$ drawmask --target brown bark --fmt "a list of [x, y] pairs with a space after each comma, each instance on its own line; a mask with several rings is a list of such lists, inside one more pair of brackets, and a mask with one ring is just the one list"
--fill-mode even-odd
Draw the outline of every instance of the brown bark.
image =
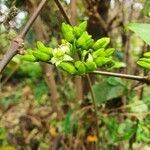
[[110, 4], [110, 0], [101, 0], [94, 2], [91, 0], [86, 0], [88, 5], [87, 9], [88, 9], [89, 18], [88, 25], [88, 32], [92, 35], [94, 39], [99, 39], [100, 37], [107, 36], [107, 25], [108, 13]]
[[[56, 112], [57, 114], [58, 119], [62, 119], [63, 115], [63, 111], [59, 105], [59, 94], [57, 90], [57, 86], [56, 84], [54, 75], [52, 70], [52, 66], [50, 64], [42, 63], [41, 62], [41, 67], [42, 67], [45, 79], [46, 82], [50, 91], [51, 95], [51, 100], [53, 112]], [[45, 34], [46, 30], [45, 32], [45, 27], [40, 16], [39, 16], [35, 22], [33, 26], [33, 30], [34, 30], [36, 34], [38, 39], [42, 41], [46, 41], [47, 40]], [[36, 4], [34, 4], [30, 1], [28, 0], [26, 1], [27, 7], [27, 8], [29, 12], [30, 15], [34, 12], [36, 8]]]
[[[82, 77], [80, 76], [76, 76], [75, 79], [75, 90], [76, 94], [75, 92], [76, 100], [78, 101], [83, 99], [83, 92], [82, 81]], [[76, 12], [77, 14], [76, 9], [76, 0], [71, 0], [70, 5], [70, 13], [71, 15], [70, 20], [72, 25], [75, 25], [76, 23], [76, 16], [77, 16]]]

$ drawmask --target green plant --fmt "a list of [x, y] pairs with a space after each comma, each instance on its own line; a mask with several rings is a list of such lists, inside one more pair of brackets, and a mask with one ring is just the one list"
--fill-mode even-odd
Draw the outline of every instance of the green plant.
[[112, 56], [114, 52], [114, 48], [105, 48], [109, 45], [110, 39], [106, 37], [104, 37], [96, 41], [93, 40], [91, 34], [90, 36], [86, 30], [87, 24], [87, 22], [85, 21], [83, 22], [77, 26], [72, 27], [68, 24], [62, 23], [62, 27], [61, 28], [64, 40], [63, 38], [61, 42], [61, 44], [57, 46], [59, 47], [53, 49], [49, 47], [47, 47], [40, 41], [37, 42], [35, 50], [31, 49], [27, 49], [25, 53], [22, 57], [23, 60], [25, 60], [33, 62], [42, 61], [50, 63], [55, 65], [66, 72], [72, 75], [83, 75], [89, 72], [93, 71], [97, 69], [97, 67], [102, 67], [108, 64], [113, 64]]

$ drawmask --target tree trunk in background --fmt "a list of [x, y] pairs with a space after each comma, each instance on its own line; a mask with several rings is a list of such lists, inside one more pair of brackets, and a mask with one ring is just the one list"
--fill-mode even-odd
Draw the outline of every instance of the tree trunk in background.
[[[89, 34], [93, 35], [92, 36], [95, 40], [105, 36], [108, 36], [108, 33], [104, 30], [106, 30], [106, 25], [102, 25], [105, 24], [107, 24], [109, 8], [110, 6], [110, 0], [100, 0], [100, 1], [95, 3], [94, 5], [92, 1], [93, 0], [85, 0], [87, 5], [87, 11], [88, 11], [87, 13], [89, 14], [88, 27], [87, 29]], [[83, 82], [83, 86], [84, 94], [87, 94], [88, 93], [90, 89], [86, 78], [84, 78]], [[90, 80], [91, 78], [92, 84], [95, 80], [95, 75], [90, 75]], [[103, 23], [100, 22], [105, 22]]]
[[[95, 14], [91, 13], [89, 17], [88, 26], [88, 31], [92, 36], [94, 39], [98, 39], [104, 36], [108, 36], [107, 32], [105, 31], [103, 26], [100, 23], [98, 19], [99, 18], [94, 17], [97, 15], [100, 15], [103, 20], [105, 24], [107, 24], [108, 16], [109, 9], [110, 5], [110, 0], [99, 0], [99, 2], [97, 2], [95, 6], [93, 6], [95, 8], [91, 8], [92, 6], [88, 6], [88, 10], [91, 11], [91, 9], [96, 9], [97, 12]], [[92, 0], [88, 0], [90, 1]]]
[[[42, 61], [41, 66], [43, 70], [44, 76], [44, 77], [50, 91], [51, 95], [51, 101], [53, 112], [56, 112], [57, 113], [57, 117], [58, 119], [62, 119], [63, 117], [63, 111], [59, 105], [59, 93], [58, 93], [56, 84], [54, 75], [52, 70], [52, 66], [50, 64], [44, 63]], [[43, 23], [40, 16], [36, 19], [36, 20], [34, 24], [33, 25], [33, 30], [34, 30], [36, 35], [39, 40], [44, 41], [48, 40], [47, 38], [46, 40], [45, 33], [46, 33], [44, 24]], [[36, 2], [35, 4], [32, 2], [28, 0], [26, 2], [26, 3], [29, 14], [32, 15], [35, 10], [37, 6], [36, 7]]]
[[[83, 99], [83, 92], [82, 81], [82, 77], [80, 76], [76, 76], [75, 79], [75, 90], [76, 94], [75, 92], [76, 100], [78, 101]], [[76, 8], [77, 10], [76, 5], [76, 0], [71, 0], [70, 5], [70, 18], [72, 25], [76, 25], [77, 12], [75, 11], [77, 11]]]

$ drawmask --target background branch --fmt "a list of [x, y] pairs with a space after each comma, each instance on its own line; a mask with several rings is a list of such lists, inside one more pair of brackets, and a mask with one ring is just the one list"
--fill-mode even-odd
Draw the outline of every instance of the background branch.
[[33, 13], [32, 17], [31, 17], [22, 31], [12, 42], [9, 49], [8, 50], [4, 56], [0, 63], [0, 75], [6, 66], [10, 61], [17, 53], [17, 51], [21, 48], [23, 43], [23, 39], [32, 25], [39, 14], [40, 12], [47, 0], [42, 0], [41, 2], [34, 13]]
[[142, 76], [144, 77], [140, 76], [125, 74], [117, 73], [102, 71], [93, 71], [92, 74], [104, 75], [108, 76], [112, 76], [122, 78], [133, 80], [138, 80], [136, 81], [143, 82], [149, 84], [150, 84], [150, 80], [149, 77], [146, 77]]

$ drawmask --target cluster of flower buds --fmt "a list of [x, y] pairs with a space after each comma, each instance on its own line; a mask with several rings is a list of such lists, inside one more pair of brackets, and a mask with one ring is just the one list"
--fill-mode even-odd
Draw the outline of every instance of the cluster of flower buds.
[[138, 60], [137, 63], [138, 65], [146, 69], [150, 69], [150, 52], [146, 52], [142, 55], [144, 56]]
[[46, 47], [42, 42], [38, 41], [37, 45], [35, 50], [29, 49], [27, 50], [25, 55], [22, 56], [23, 59], [29, 61], [35, 62], [38, 61], [42, 61], [54, 64], [58, 67], [72, 75], [83, 75], [89, 72], [93, 71], [97, 69], [97, 67], [102, 67], [113, 62], [112, 57], [113, 52], [114, 54], [114, 48], [106, 48], [110, 42], [110, 39], [106, 37], [101, 38], [96, 41], [93, 40], [91, 34], [90, 36], [86, 30], [87, 26], [87, 22], [85, 21], [83, 22], [77, 26], [72, 27], [68, 24], [62, 23], [62, 27], [61, 28], [63, 37], [62, 42], [58, 47], [53, 49], [54, 48]]

